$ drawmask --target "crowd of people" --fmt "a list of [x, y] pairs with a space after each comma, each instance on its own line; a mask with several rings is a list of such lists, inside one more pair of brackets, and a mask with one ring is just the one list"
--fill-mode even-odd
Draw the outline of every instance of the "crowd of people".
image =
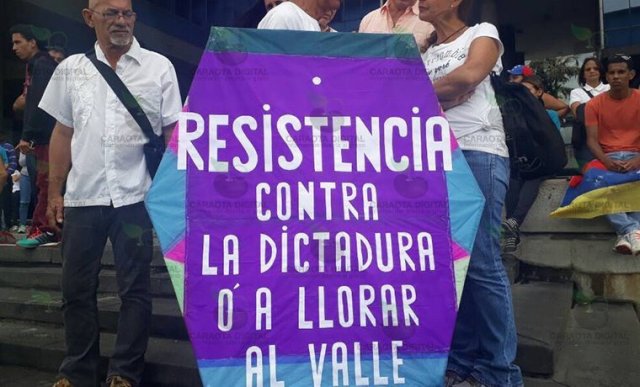
[[[121, 306], [115, 350], [109, 365], [107, 382], [110, 387], [137, 386], [140, 382], [148, 338], [151, 307], [149, 291], [152, 250], [152, 226], [142, 201], [151, 183], [143, 148], [146, 139], [136, 121], [127, 119], [129, 111], [106, 72], [119, 76], [144, 112], [155, 134], [168, 141], [182, 105], [174, 66], [162, 55], [142, 48], [133, 35], [136, 16], [130, 0], [90, 0], [82, 13], [85, 23], [95, 31], [96, 41], [93, 54], [78, 54], [65, 58], [59, 46], [44, 47], [31, 26], [19, 25], [10, 30], [15, 55], [26, 64], [24, 90], [14, 103], [14, 111], [22, 117], [23, 129], [18, 144], [4, 142], [0, 148], [0, 185], [3, 189], [4, 227], [27, 235], [15, 244], [30, 248], [62, 242], [64, 318], [67, 352], [54, 387], [98, 385], [99, 337], [96, 296], [101, 255], [108, 238], [113, 246]], [[359, 33], [413, 33], [437, 96], [486, 202], [473, 248], [448, 363], [444, 386], [523, 386], [523, 378], [515, 360], [517, 340], [510, 286], [501, 256], [500, 229], [504, 233], [503, 249], [514, 251], [520, 239], [519, 228], [536, 198], [542, 179], [524, 180], [511, 168], [501, 113], [490, 80], [490, 73], [501, 73], [504, 49], [496, 27], [490, 23], [468, 24], [473, 0], [389, 0], [362, 18]], [[540, 77], [526, 64], [508, 70], [511, 82], [521, 83], [540, 101], [557, 127], [566, 114], [575, 115], [574, 140], [576, 158], [581, 165], [595, 157], [610, 171], [629, 173], [640, 171], [640, 91], [628, 87], [635, 74], [631, 58], [620, 54], [602, 65], [598, 58], [586, 58], [579, 72], [580, 87], [572, 91], [568, 105], [548, 93]], [[260, 0], [234, 24], [248, 28], [336, 32], [330, 24], [341, 5], [341, 0]], [[640, 255], [640, 212], [607, 215], [618, 236], [614, 249], [619, 253]], [[140, 138], [137, 144], [105, 144], [103, 138]], [[144, 232], [131, 237], [124, 226], [134, 224]], [[29, 207], [35, 201], [31, 223], [27, 226]], [[73, 77], [80, 69], [86, 77]]]

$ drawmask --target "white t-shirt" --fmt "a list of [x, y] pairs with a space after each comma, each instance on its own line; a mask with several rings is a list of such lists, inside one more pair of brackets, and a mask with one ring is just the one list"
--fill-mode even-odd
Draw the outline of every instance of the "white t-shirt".
[[[570, 100], [569, 104], [570, 106], [577, 102], [581, 104], [586, 103], [592, 98], [584, 91], [582, 87], [579, 87], [572, 90], [570, 96]], [[595, 97], [600, 94], [609, 90], [611, 85], [607, 84], [600, 83], [597, 87], [594, 88], [588, 85], [585, 85], [584, 88], [591, 93], [593, 97]]]
[[257, 28], [260, 29], [285, 30], [314, 31], [320, 32], [321, 30], [318, 21], [305, 12], [304, 10], [290, 0], [275, 7], [262, 19]]
[[[460, 146], [463, 150], [472, 150], [481, 151], [508, 157], [508, 149], [506, 145], [502, 117], [496, 101], [495, 94], [488, 75], [476, 88], [469, 100], [446, 111], [446, 116], [457, 139]], [[466, 61], [469, 49], [473, 40], [479, 37], [489, 37], [495, 39], [499, 44], [500, 56], [505, 52], [495, 25], [487, 23], [481, 23], [468, 28], [465, 32], [452, 42], [430, 46], [422, 56], [427, 71], [432, 82], [439, 80], [460, 66]], [[498, 74], [502, 71], [502, 63], [499, 57], [492, 71]]]

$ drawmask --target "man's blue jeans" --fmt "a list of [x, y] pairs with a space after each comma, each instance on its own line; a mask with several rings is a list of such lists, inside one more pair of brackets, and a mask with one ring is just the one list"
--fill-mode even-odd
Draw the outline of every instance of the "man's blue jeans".
[[101, 259], [107, 238], [112, 242], [118, 290], [121, 301], [116, 342], [107, 375], [118, 375], [128, 379], [137, 387], [142, 375], [151, 319], [150, 264], [152, 257], [152, 226], [144, 204], [140, 203], [117, 208], [105, 206], [66, 208], [62, 240], [63, 270], [62, 284], [63, 300], [63, 315], [67, 352], [59, 371], [60, 375], [69, 379], [74, 386], [100, 386], [98, 371], [100, 350], [97, 299], [98, 277], [101, 265]]
[[[634, 231], [640, 230], [640, 212], [623, 212], [621, 213], [606, 215], [606, 217], [616, 232], [618, 236], [622, 236]], [[610, 159], [624, 161], [632, 159], [639, 155], [640, 155], [640, 152], [622, 151], [609, 153], [607, 155]]]
[[517, 348], [517, 338], [509, 280], [501, 259], [499, 243], [502, 209], [508, 185], [509, 173], [508, 159], [484, 152], [474, 151], [464, 151], [465, 157], [486, 200], [473, 249], [457, 319], [448, 365], [449, 370], [464, 378], [471, 376], [484, 385], [492, 387], [503, 387], [522, 386], [523, 382], [520, 368], [513, 364]]

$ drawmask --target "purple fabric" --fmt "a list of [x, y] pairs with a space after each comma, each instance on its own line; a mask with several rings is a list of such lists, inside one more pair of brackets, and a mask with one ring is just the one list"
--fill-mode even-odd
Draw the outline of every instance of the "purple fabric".
[[[286, 113], [301, 118], [307, 116], [358, 116], [368, 122], [373, 115], [381, 119], [397, 115], [411, 123], [412, 107], [419, 107], [422, 120], [441, 114], [421, 62], [390, 59], [317, 58], [250, 54], [241, 55], [205, 53], [189, 96], [190, 111], [202, 115], [206, 122], [205, 136], [193, 142], [204, 160], [205, 170], [199, 172], [188, 158], [185, 316], [198, 359], [244, 359], [247, 347], [277, 345], [278, 355], [307, 355], [309, 343], [362, 342], [364, 354], [371, 353], [370, 342], [380, 341], [383, 354], [390, 354], [390, 340], [404, 340], [403, 353], [447, 353], [454, 325], [456, 304], [446, 184], [441, 165], [436, 172], [396, 173], [385, 168], [383, 159], [381, 173], [334, 173], [332, 146], [323, 146], [324, 172], [315, 172], [313, 166], [313, 140], [311, 130], [305, 126], [298, 132], [289, 129], [303, 153], [304, 161], [298, 171], [282, 172], [276, 165], [279, 154], [291, 159], [289, 149], [277, 134], [275, 119]], [[258, 167], [250, 173], [214, 173], [208, 171], [208, 114], [251, 115], [261, 121], [266, 103], [274, 120], [273, 136], [274, 172], [264, 172], [262, 131], [244, 130], [258, 152]], [[352, 257], [352, 271], [336, 273], [333, 236], [342, 230], [353, 237], [357, 231], [373, 242], [374, 232], [392, 233], [395, 268], [390, 274], [379, 271], [374, 264], [368, 271], [358, 272], [356, 258]], [[415, 237], [421, 230], [431, 233], [436, 258], [434, 271], [400, 271], [395, 234], [404, 231]], [[401, 284], [415, 285], [418, 300], [411, 306], [420, 319], [420, 326], [404, 327], [403, 307], [398, 306], [399, 327], [382, 327], [380, 287], [385, 284], [393, 285], [399, 301]], [[361, 219], [344, 221], [341, 195], [337, 195], [343, 182], [352, 182], [358, 187], [372, 182], [378, 194], [379, 221], [364, 221], [360, 199], [353, 202]], [[310, 257], [310, 273], [296, 273], [292, 263], [293, 237], [298, 232], [310, 234], [321, 231], [332, 233], [325, 259], [328, 273], [319, 273], [317, 263], [318, 247], [302, 247], [302, 258]], [[259, 257], [259, 234], [266, 234], [279, 244], [283, 227], [287, 227], [289, 255], [288, 273], [281, 273], [279, 256], [271, 270], [261, 275]], [[222, 276], [222, 239], [230, 233], [239, 237], [240, 275]], [[272, 329], [256, 331], [255, 326], [255, 293], [261, 287], [270, 288], [272, 296]], [[316, 220], [298, 220], [297, 182], [315, 182]], [[354, 296], [354, 327], [339, 327], [335, 293], [339, 286], [349, 286]], [[358, 285], [373, 285], [376, 299], [370, 309], [378, 323], [376, 327], [359, 327]], [[234, 327], [229, 333], [217, 329], [219, 289], [233, 289]], [[276, 219], [276, 185], [281, 182], [291, 183], [292, 191], [292, 218], [286, 222]], [[219, 153], [220, 160], [230, 161], [237, 156], [244, 162], [248, 157], [235, 138], [230, 126], [223, 126], [217, 135], [228, 143]], [[272, 212], [272, 220], [263, 223], [256, 218], [256, 185], [261, 182], [271, 184], [271, 193], [261, 205]], [[318, 285], [326, 288], [326, 315], [335, 322], [332, 329], [318, 329]], [[202, 275], [203, 234], [211, 235], [211, 263], [218, 267], [218, 276]], [[311, 330], [298, 330], [298, 287], [306, 287], [306, 316], [316, 327]], [[324, 193], [318, 186], [320, 182], [334, 182], [338, 186], [331, 197], [333, 220], [326, 220], [324, 209]], [[410, 137], [394, 141], [396, 154], [411, 153], [412, 143]], [[353, 122], [341, 134], [355, 149]], [[344, 151], [345, 161], [355, 164], [355, 151]], [[328, 128], [322, 135], [323, 144], [329, 144], [333, 137]], [[416, 246], [409, 253], [417, 261]], [[313, 83], [314, 76], [321, 79], [319, 86]]]

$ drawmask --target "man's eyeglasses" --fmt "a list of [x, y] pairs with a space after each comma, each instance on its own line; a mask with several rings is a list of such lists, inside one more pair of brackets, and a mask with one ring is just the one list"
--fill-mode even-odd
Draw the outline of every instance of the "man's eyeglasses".
[[137, 14], [131, 10], [124, 10], [124, 11], [113, 9], [108, 9], [103, 12], [96, 11], [91, 9], [89, 9], [90, 12], [101, 15], [104, 18], [108, 20], [115, 20], [122, 16], [125, 20], [129, 20], [133, 19]]

